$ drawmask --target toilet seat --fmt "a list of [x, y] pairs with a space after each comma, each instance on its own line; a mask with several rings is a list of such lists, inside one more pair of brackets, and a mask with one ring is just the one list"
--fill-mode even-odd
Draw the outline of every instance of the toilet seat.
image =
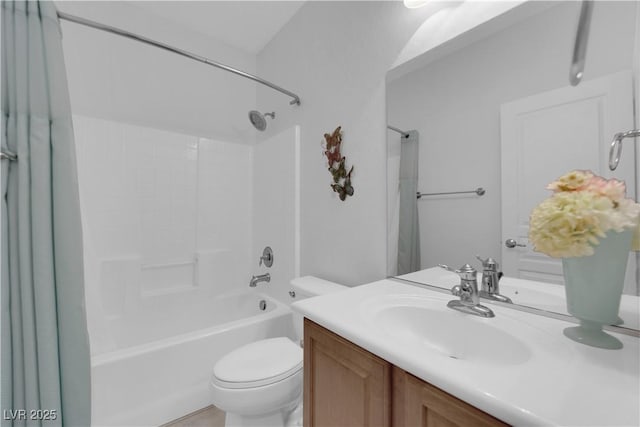
[[301, 371], [303, 363], [303, 350], [287, 337], [277, 337], [253, 342], [243, 346], [227, 354], [216, 363], [213, 370], [212, 383], [222, 388], [233, 389], [245, 389], [265, 386], [279, 382]]

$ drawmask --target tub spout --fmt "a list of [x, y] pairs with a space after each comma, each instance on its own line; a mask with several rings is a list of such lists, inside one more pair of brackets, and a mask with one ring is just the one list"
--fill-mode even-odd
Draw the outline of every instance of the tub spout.
[[271, 278], [269, 272], [265, 274], [256, 276], [257, 275], [252, 276], [252, 277], [249, 284], [250, 287], [256, 287], [257, 284], [261, 282], [270, 282]]

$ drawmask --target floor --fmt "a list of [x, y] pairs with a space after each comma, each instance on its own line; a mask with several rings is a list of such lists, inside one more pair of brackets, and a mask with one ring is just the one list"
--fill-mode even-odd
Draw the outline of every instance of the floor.
[[173, 421], [163, 425], [162, 427], [224, 427], [225, 417], [225, 412], [211, 405]]

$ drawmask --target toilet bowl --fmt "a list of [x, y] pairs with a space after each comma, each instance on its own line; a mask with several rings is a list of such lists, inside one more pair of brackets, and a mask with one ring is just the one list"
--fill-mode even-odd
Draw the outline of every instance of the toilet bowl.
[[302, 391], [302, 364], [303, 358], [302, 349], [287, 337], [279, 337], [254, 342], [241, 347], [227, 354], [216, 363], [210, 384], [211, 396], [215, 406], [224, 410], [227, 414], [225, 425], [250, 426], [285, 425], [288, 414], [298, 405]]
[[[303, 364], [303, 351], [299, 344], [286, 337], [276, 337], [252, 342], [232, 351], [224, 356], [215, 364], [210, 382], [211, 398], [214, 405], [226, 412], [225, 427], [302, 426], [302, 413], [300, 409], [302, 396]], [[295, 279], [291, 282], [296, 300], [335, 292], [346, 289], [343, 285], [308, 276]], [[299, 341], [302, 337], [303, 317], [294, 313], [294, 324]]]

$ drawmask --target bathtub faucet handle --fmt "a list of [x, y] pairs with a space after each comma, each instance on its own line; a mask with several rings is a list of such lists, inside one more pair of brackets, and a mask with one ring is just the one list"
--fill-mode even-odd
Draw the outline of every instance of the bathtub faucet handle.
[[272, 266], [273, 264], [273, 260], [274, 258], [272, 249], [268, 246], [264, 248], [263, 253], [259, 260], [259, 266], [261, 266], [264, 262], [264, 265], [268, 268]]

